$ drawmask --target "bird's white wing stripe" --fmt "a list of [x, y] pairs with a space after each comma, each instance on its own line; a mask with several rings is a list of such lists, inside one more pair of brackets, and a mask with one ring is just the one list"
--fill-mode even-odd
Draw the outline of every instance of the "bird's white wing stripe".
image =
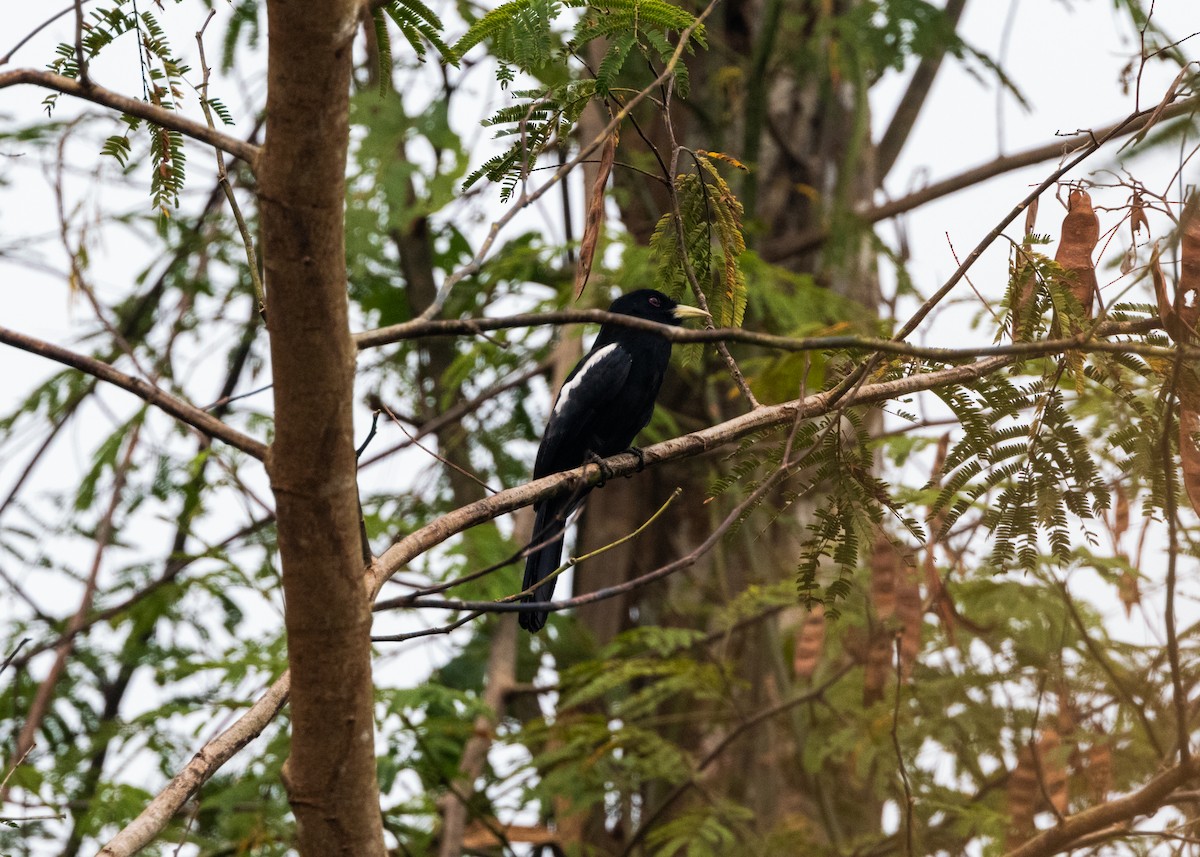
[[618, 346], [615, 342], [595, 352], [580, 368], [574, 378], [562, 387], [560, 394], [553, 408], [552, 415], [558, 415], [566, 405], [570, 396], [583, 381], [586, 375]]

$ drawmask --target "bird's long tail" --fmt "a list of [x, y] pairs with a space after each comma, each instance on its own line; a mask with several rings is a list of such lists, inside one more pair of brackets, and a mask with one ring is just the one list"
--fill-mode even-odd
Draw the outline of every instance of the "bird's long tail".
[[[530, 544], [539, 547], [528, 555], [522, 587], [525, 591], [544, 580], [554, 572], [560, 564], [566, 521], [572, 508], [558, 499], [552, 498], [536, 505], [535, 523]], [[549, 611], [523, 612], [519, 614], [519, 626], [531, 632], [541, 631], [546, 622]], [[552, 600], [556, 579], [552, 578], [522, 599], [523, 603], [544, 603]]]

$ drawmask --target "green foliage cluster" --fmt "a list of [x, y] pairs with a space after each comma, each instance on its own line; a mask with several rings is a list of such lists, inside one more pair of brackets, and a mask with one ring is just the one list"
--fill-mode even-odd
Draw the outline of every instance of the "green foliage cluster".
[[704, 293], [715, 327], [738, 327], [742, 324], [747, 302], [747, 283], [740, 261], [746, 249], [742, 223], [743, 207], [707, 153], [697, 152], [692, 157], [696, 171], [677, 175], [675, 185], [679, 213], [667, 212], [659, 220], [650, 241], [651, 253], [656, 265], [656, 287], [677, 299], [684, 299], [692, 290], [693, 279]]
[[[540, 87], [514, 91], [515, 103], [498, 110], [486, 124], [500, 127], [496, 138], [515, 137], [515, 141], [468, 176], [463, 187], [468, 188], [483, 178], [501, 184], [501, 201], [511, 199], [517, 182], [525, 179], [539, 157], [554, 146], [563, 145], [583, 110], [594, 99], [616, 99], [614, 88], [634, 49], [648, 61], [667, 65], [678, 51], [670, 36], [694, 28], [683, 46], [689, 54], [695, 44], [704, 45], [704, 31], [692, 14], [665, 0], [566, 0], [510, 0], [478, 18], [452, 48], [458, 58], [486, 41], [499, 62], [497, 81], [506, 89], [518, 71], [539, 81]], [[592, 75], [576, 80], [567, 59], [581, 56], [585, 46], [598, 39], [606, 39], [609, 47]], [[554, 27], [564, 9], [584, 9], [569, 38]], [[677, 61], [672, 72], [679, 95], [687, 96], [688, 76], [686, 64]]]
[[[177, 58], [158, 19], [151, 10], [138, 10], [132, 0], [115, 0], [112, 5], [92, 10], [80, 46], [84, 60], [91, 62], [122, 35], [133, 34], [140, 63], [144, 100], [167, 110], [177, 110], [177, 102], [182, 98], [189, 68]], [[151, 201], [164, 215], [179, 205], [179, 195], [185, 184], [186, 162], [181, 133], [147, 124], [151, 168]], [[140, 129], [144, 123], [136, 117], [122, 115], [121, 120], [127, 127], [124, 134], [109, 136], [100, 151], [126, 168], [131, 152], [130, 135]], [[51, 71], [72, 79], [79, 79], [80, 71], [75, 44], [63, 42], [56, 47], [57, 57], [48, 65]], [[219, 99], [209, 99], [208, 104], [226, 125], [233, 122], [228, 110]], [[51, 92], [43, 101], [48, 115], [52, 112], [60, 94]]]

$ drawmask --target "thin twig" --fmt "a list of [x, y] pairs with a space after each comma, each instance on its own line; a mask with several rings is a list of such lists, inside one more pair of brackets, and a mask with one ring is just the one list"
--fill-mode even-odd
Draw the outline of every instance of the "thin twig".
[[[228, 201], [239, 231], [245, 251], [248, 271], [257, 301], [260, 316], [265, 322], [266, 316], [266, 303], [265, 290], [259, 270], [254, 241], [244, 218], [228, 177], [224, 156], [220, 148], [215, 148], [214, 153], [218, 169], [217, 174], [218, 181]], [[208, 126], [215, 134], [216, 130], [208, 97], [210, 69], [206, 61], [203, 38], [206, 28], [216, 14], [216, 10], [212, 9], [195, 36], [199, 51], [199, 56], [202, 73], [202, 82], [198, 89], [199, 101]]]
[[30, 642], [30, 638], [25, 637], [18, 642], [13, 650], [4, 660], [0, 665], [0, 674], [2, 674], [17, 656], [23, 646]]
[[0, 342], [66, 365], [125, 390], [207, 435], [221, 440], [259, 460], [265, 457], [266, 445], [232, 428], [213, 416], [147, 382], [119, 371], [101, 361], [0, 326]]
[[111, 91], [93, 82], [87, 84], [52, 72], [34, 69], [16, 69], [12, 71], [0, 73], [0, 89], [22, 84], [31, 84], [76, 97], [144, 119], [168, 130], [173, 130], [198, 141], [214, 146], [254, 167], [260, 150], [258, 146], [213, 130], [206, 125], [184, 117], [180, 113]]
[[914, 810], [915, 802], [899, 738], [898, 729], [901, 696], [903, 687], [902, 682], [903, 666], [901, 648], [901, 636], [898, 632], [894, 637], [896, 676], [893, 716], [890, 733], [897, 761], [904, 792], [904, 818], [906, 849], [907, 857], [916, 857], [914, 823]]

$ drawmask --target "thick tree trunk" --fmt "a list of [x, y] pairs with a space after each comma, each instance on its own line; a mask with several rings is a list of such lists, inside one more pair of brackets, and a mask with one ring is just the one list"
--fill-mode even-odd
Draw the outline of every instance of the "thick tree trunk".
[[[804, 65], [804, 73], [791, 55], [798, 33], [816, 50], [826, 49], [811, 34], [821, 32], [819, 16], [840, 13], [859, 0], [831, 4], [809, 0], [731, 0], [709, 23], [709, 41], [723, 43], [689, 61], [693, 81], [691, 102], [674, 104], [677, 137], [686, 147], [721, 150], [749, 164], [752, 171], [740, 191], [761, 241], [771, 242], [804, 233], [871, 197], [876, 184], [864, 85], [824, 73], [835, 64], [825, 56]], [[837, 795], [822, 792], [820, 779], [803, 774], [804, 721], [799, 715], [768, 723], [743, 740], [743, 752], [730, 752], [713, 769], [705, 787], [753, 809], [761, 834], [798, 824], [810, 839], [838, 842], [845, 833], [878, 830], [881, 811], [869, 788], [857, 787], [858, 777], [846, 770]], [[703, 504], [714, 470], [694, 460], [615, 482], [592, 495], [580, 527], [578, 553], [589, 552], [628, 533], [645, 521], [677, 485], [685, 488], [682, 499], [642, 537], [576, 569], [577, 591], [587, 591], [638, 576], [688, 551], [710, 531], [719, 504]], [[633, 623], [703, 626], [703, 603], [726, 603], [753, 584], [771, 584], [794, 574], [799, 551], [794, 531], [779, 521], [760, 535], [732, 539], [683, 576], [580, 610], [580, 618], [602, 643]], [[744, 685], [735, 706], [749, 715], [773, 705], [792, 691], [793, 675], [784, 655], [789, 630], [773, 617], [732, 638], [728, 652]], [[822, 252], [786, 260], [792, 271], [816, 274], [830, 289], [874, 309], [880, 300], [870, 243], [855, 235]], [[685, 425], [708, 424], [746, 406], [740, 397], [706, 394], [697, 381], [676, 375], [668, 380], [660, 401], [680, 415]], [[625, 226], [643, 242], [668, 204], [656, 186], [631, 173], [617, 172]], [[739, 97], [729, 99], [706, 61], [729, 62], [729, 57], [744, 57]], [[727, 726], [704, 727], [705, 718], [693, 717], [687, 734], [672, 734], [671, 739], [698, 748], [718, 742]], [[624, 134], [618, 159], [653, 170], [656, 165], [638, 134]], [[660, 119], [647, 115], [641, 128], [666, 161], [669, 157]], [[771, 331], [773, 318], [747, 319], [749, 325]], [[790, 34], [789, 45], [776, 44], [783, 30]], [[653, 808], [658, 796], [644, 795], [645, 806]], [[757, 534], [761, 526], [749, 522], [744, 529]]]
[[269, 55], [266, 139], [260, 165], [263, 242], [275, 403], [275, 438], [267, 463], [276, 500], [291, 675], [292, 745], [284, 776], [296, 821], [299, 852], [307, 857], [334, 855], [381, 857], [385, 854], [375, 770], [369, 609], [359, 530], [352, 413], [356, 353], [348, 325], [343, 219], [351, 62], [358, 3], [350, 0], [313, 4], [269, 0]]

